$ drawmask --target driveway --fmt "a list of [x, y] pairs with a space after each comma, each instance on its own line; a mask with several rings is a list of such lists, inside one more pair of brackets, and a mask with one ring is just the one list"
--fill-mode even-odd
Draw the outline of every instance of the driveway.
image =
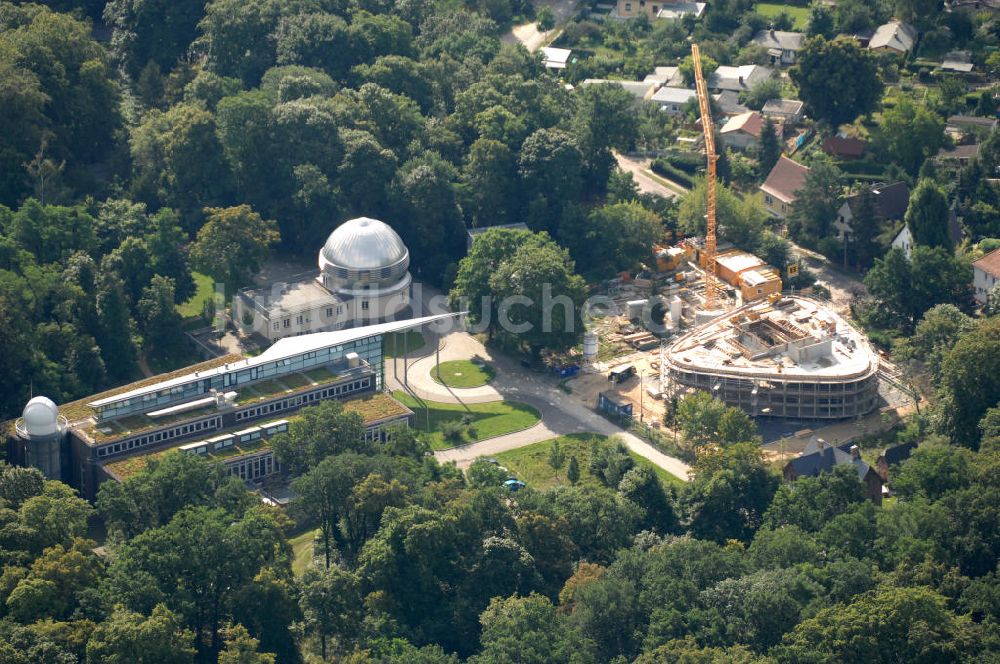
[[800, 246], [788, 239], [792, 256], [800, 261], [817, 275], [818, 282], [830, 291], [831, 299], [834, 309], [842, 315], [849, 315], [851, 302], [856, 299], [867, 296], [867, 289], [861, 281], [833, 268], [829, 259], [818, 253]]
[[[558, 388], [558, 381], [551, 375], [525, 370], [517, 361], [502, 355], [494, 356], [473, 336], [463, 331], [454, 331], [440, 337], [426, 330], [427, 344], [404, 364], [403, 358], [387, 359], [385, 380], [390, 389], [404, 389], [404, 379], [410, 391], [424, 399], [452, 403], [479, 403], [505, 399], [526, 403], [538, 409], [542, 416], [540, 423], [528, 429], [453, 449], [435, 452], [435, 457], [442, 462], [455, 461], [460, 468], [466, 468], [477, 456], [487, 456], [568, 434], [589, 432], [619, 436], [628, 448], [679, 478], [687, 480], [690, 467], [680, 460], [661, 453], [647, 442], [615, 425]], [[496, 370], [496, 377], [489, 385], [477, 388], [453, 389], [435, 382], [430, 373], [436, 360], [435, 346], [440, 343], [440, 361], [477, 358], [490, 363]]]

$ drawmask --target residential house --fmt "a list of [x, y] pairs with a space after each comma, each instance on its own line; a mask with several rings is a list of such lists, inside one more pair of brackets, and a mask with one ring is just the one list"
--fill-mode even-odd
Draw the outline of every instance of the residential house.
[[762, 116], [782, 121], [787, 126], [793, 126], [799, 123], [803, 119], [804, 102], [792, 99], [771, 99], [766, 102], [761, 111]]
[[1000, 281], [1000, 248], [973, 262], [974, 278], [973, 282], [974, 288], [974, 297], [978, 303], [985, 304], [990, 292]]
[[969, 145], [957, 145], [950, 147], [945, 147], [941, 148], [936, 156], [936, 160], [941, 163], [950, 162], [957, 162], [957, 166], [965, 166], [978, 155], [980, 146], [977, 144]]
[[861, 457], [859, 448], [856, 444], [848, 443], [838, 446], [829, 446], [822, 439], [818, 439], [815, 443], [811, 442], [802, 455], [788, 462], [783, 469], [784, 480], [791, 482], [803, 477], [816, 477], [823, 473], [831, 472], [838, 466], [851, 466], [856, 470], [859, 481], [863, 484], [863, 493], [866, 498], [877, 504], [881, 504], [883, 480], [875, 470]]
[[689, 100], [697, 97], [696, 91], [686, 88], [663, 86], [652, 96], [651, 101], [659, 105], [662, 111], [671, 115], [676, 116], [681, 115]]
[[[879, 221], [898, 221], [903, 219], [907, 208], [910, 194], [908, 186], [903, 182], [888, 184], [879, 184], [872, 187], [872, 192], [875, 198], [876, 213]], [[849, 235], [853, 233], [852, 225], [861, 197], [860, 193], [845, 199], [838, 211], [834, 226], [837, 231], [837, 239], [843, 239], [845, 233]]]
[[912, 249], [915, 243], [912, 233], [907, 225], [904, 224], [902, 228], [897, 234], [892, 241], [891, 248], [897, 248], [901, 250], [908, 259], [911, 255]]
[[860, 159], [864, 154], [867, 148], [867, 142], [863, 140], [851, 137], [831, 136], [824, 140], [822, 147], [823, 151], [834, 158], [848, 160]]
[[[903, 251], [907, 258], [910, 258], [912, 250], [916, 243], [908, 225], [904, 224], [893, 240], [890, 248], [898, 248]], [[952, 244], [958, 245], [962, 240], [964, 235], [961, 224], [958, 219], [954, 205], [949, 211], [949, 216], [947, 221], [949, 236]]]
[[685, 0], [618, 0], [612, 17], [622, 19], [632, 18], [641, 14], [645, 14], [651, 19], [679, 19], [689, 15], [700, 17], [705, 10], [706, 2], [693, 2]]
[[841, 33], [836, 35], [835, 39], [849, 39], [855, 41], [860, 48], [868, 48], [870, 41], [876, 33], [875, 29], [867, 29], [852, 33]]
[[801, 49], [806, 37], [804, 33], [772, 30], [762, 30], [754, 35], [752, 42], [767, 49], [771, 65], [782, 66], [794, 64], [797, 52]]
[[1000, 0], [947, 0], [944, 4], [945, 11], [956, 11], [965, 10], [977, 14], [988, 12], [995, 13], [1000, 12]]
[[901, 463], [910, 457], [912, 453], [917, 447], [917, 443], [911, 442], [891, 447], [886, 449], [879, 457], [876, 463], [876, 471], [885, 483], [890, 483], [891, 472], [892, 468]]
[[945, 55], [940, 66], [941, 70], [961, 73], [970, 73], [974, 66], [972, 62], [970, 51], [952, 51]]
[[586, 79], [579, 84], [579, 88], [591, 85], [608, 84], [618, 85], [628, 92], [634, 97], [636, 102], [650, 100], [656, 91], [658, 86], [653, 83], [647, 83], [639, 81], [611, 80], [607, 79]]
[[720, 66], [707, 77], [707, 86], [710, 90], [718, 92], [728, 90], [739, 92], [751, 89], [758, 83], [773, 77], [775, 72], [770, 68], [759, 65], [744, 65], [740, 66]]
[[[759, 145], [764, 125], [764, 120], [759, 112], [753, 111], [748, 112], [729, 118], [720, 131], [721, 139], [724, 145], [736, 149], [745, 149], [749, 147]], [[775, 127], [775, 133], [780, 140], [782, 135], [781, 124], [777, 123]]]
[[561, 70], [566, 68], [570, 58], [572, 51], [571, 49], [565, 49], [549, 47], [542, 47], [540, 50], [543, 56], [543, 63], [546, 68], [552, 70]]
[[713, 95], [713, 99], [716, 103], [717, 109], [725, 116], [729, 117], [742, 114], [750, 110], [749, 108], [739, 102], [739, 93], [730, 90], [726, 90], [717, 94]]
[[661, 86], [680, 87], [684, 87], [683, 77], [678, 66], [659, 66], [655, 68], [653, 73], [646, 76], [643, 81], [645, 83], [652, 83]]
[[782, 219], [786, 217], [792, 205], [796, 199], [796, 194], [804, 185], [809, 168], [784, 156], [781, 156], [760, 188], [763, 193], [765, 206], [772, 215]]
[[701, 2], [692, 2], [680, 0], [671, 0], [663, 4], [655, 17], [659, 19], [676, 20], [681, 19], [689, 15], [699, 18], [705, 10], [707, 3]]
[[987, 135], [995, 129], [998, 125], [998, 119], [995, 117], [985, 117], [962, 115], [952, 115], [947, 120], [945, 128], [945, 132], [954, 138], [959, 139], [966, 135], [973, 135], [981, 138]]
[[905, 55], [913, 49], [917, 40], [918, 32], [913, 26], [899, 21], [894, 20], [878, 27], [868, 43], [868, 49], [873, 51], [890, 52]]

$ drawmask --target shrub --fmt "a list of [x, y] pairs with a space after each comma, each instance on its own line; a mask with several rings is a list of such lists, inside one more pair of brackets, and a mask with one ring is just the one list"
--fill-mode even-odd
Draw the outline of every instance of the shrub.
[[465, 441], [465, 434], [468, 427], [461, 422], [453, 420], [445, 422], [441, 425], [441, 432], [444, 440], [455, 445], [459, 445]]
[[655, 173], [672, 180], [685, 187], [689, 188], [693, 187], [693, 183], [690, 177], [685, 173], [672, 165], [663, 158], [658, 158], [651, 163], [651, 170]]

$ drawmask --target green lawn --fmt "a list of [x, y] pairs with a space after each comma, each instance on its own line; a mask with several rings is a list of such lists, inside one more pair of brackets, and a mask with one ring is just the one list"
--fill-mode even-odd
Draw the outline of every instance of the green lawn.
[[[471, 443], [527, 428], [537, 423], [540, 419], [539, 411], [526, 404], [510, 401], [500, 401], [463, 405], [428, 401], [418, 402], [406, 392], [396, 391], [393, 396], [414, 411], [415, 427], [418, 431], [426, 433], [426, 438], [433, 449], [439, 450], [454, 447], [453, 443], [445, 441], [442, 434], [442, 425], [448, 421], [460, 422], [467, 414], [471, 419], [476, 435], [467, 438], [464, 444]], [[424, 403], [428, 407], [425, 414]]]
[[[592, 452], [596, 447], [608, 444], [609, 437], [596, 434], [571, 434], [557, 439], [567, 459], [561, 470], [556, 470], [548, 463], [548, 459], [553, 440], [544, 441], [498, 454], [495, 458], [514, 475], [531, 487], [544, 489], [569, 484], [566, 474], [569, 457], [576, 456], [580, 471], [579, 484], [598, 485], [598, 480], [590, 473], [589, 468]], [[683, 481], [655, 465], [646, 459], [630, 451], [630, 456], [640, 465], [650, 467], [665, 486], [681, 486]]]
[[421, 349], [426, 345], [426, 341], [420, 332], [416, 330], [409, 330], [404, 333], [396, 333], [384, 336], [383, 351], [385, 357], [401, 357], [404, 353], [404, 339], [406, 342], [410, 353]]
[[470, 388], [482, 386], [491, 381], [495, 375], [495, 371], [491, 366], [466, 360], [455, 360], [441, 363], [440, 365], [431, 369], [431, 376], [437, 382], [453, 388]]
[[206, 300], [211, 300], [214, 294], [214, 281], [210, 276], [195, 272], [191, 272], [196, 286], [196, 292], [190, 299], [183, 303], [176, 306], [178, 313], [184, 318], [195, 318], [201, 316], [204, 310], [204, 304]]
[[293, 558], [292, 567], [293, 571], [296, 576], [302, 575], [312, 561], [313, 553], [314, 541], [319, 529], [304, 532], [289, 539], [293, 552]]
[[756, 3], [755, 8], [756, 12], [766, 17], [773, 17], [784, 11], [793, 19], [793, 30], [798, 31], [803, 31], [808, 27], [809, 13], [809, 7], [789, 5], [777, 3]]

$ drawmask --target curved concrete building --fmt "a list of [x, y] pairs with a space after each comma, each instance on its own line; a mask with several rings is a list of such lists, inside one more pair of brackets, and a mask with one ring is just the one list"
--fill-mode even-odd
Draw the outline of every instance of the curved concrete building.
[[400, 237], [388, 224], [375, 219], [361, 217], [344, 222], [329, 235], [318, 255], [318, 271], [273, 284], [270, 288], [242, 290], [233, 300], [233, 322], [245, 332], [258, 334], [271, 341], [286, 337], [319, 331], [334, 330], [393, 319], [406, 312], [410, 303], [409, 252]]
[[674, 341], [665, 353], [663, 370], [668, 394], [689, 387], [708, 391], [731, 406], [739, 407], [752, 415], [812, 419], [837, 419], [864, 415], [877, 407], [879, 358], [865, 337], [843, 318], [818, 301], [797, 296], [749, 304], [698, 327]]

